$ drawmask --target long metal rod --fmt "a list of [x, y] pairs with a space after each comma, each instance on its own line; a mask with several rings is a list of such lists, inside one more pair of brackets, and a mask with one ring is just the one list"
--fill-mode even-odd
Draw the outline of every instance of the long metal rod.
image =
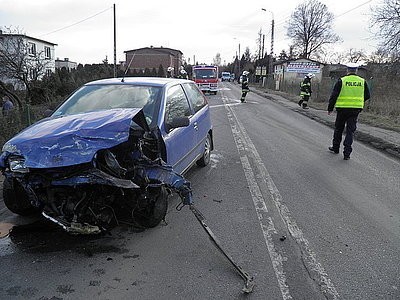
[[245, 283], [245, 285], [242, 290], [245, 293], [251, 293], [253, 290], [255, 283], [254, 285], [253, 277], [251, 277], [248, 273], [244, 271], [242, 267], [238, 265], [228, 253], [222, 249], [220, 241], [218, 239], [205, 222], [205, 218], [201, 213], [194, 205], [190, 205], [190, 208], [193, 213], [199, 222], [205, 230], [214, 244], [221, 253], [228, 259], [238, 272], [243, 279]]

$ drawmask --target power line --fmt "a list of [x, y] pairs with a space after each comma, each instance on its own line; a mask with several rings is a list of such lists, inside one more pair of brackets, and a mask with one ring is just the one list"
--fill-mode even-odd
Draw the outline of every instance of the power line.
[[334, 19], [336, 19], [354, 10], [367, 4], [373, 1], [374, 0], [371, 0], [367, 1], [347, 11], [339, 15], [335, 16], [334, 15]]
[[74, 26], [88, 20], [97, 16], [111, 9], [113, 7], [110, 7], [102, 11], [84, 19], [67, 26], [61, 28], [50, 32], [42, 35], [38, 37], [41, 37], [52, 34], [53, 33], [58, 32], [63, 30]]

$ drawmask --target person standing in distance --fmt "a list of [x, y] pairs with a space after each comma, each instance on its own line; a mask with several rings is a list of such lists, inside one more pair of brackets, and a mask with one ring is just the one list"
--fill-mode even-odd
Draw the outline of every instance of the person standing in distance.
[[247, 71], [243, 71], [242, 76], [240, 77], [242, 77], [241, 81], [242, 85], [242, 92], [241, 99], [240, 99], [242, 103], [247, 101], [245, 99], [248, 92], [250, 92], [249, 86], [248, 77], [249, 72]]
[[345, 127], [346, 125], [346, 135], [343, 143], [344, 147], [343, 153], [345, 161], [349, 159], [352, 152], [352, 145], [357, 123], [359, 113], [361, 112], [364, 106], [364, 102], [370, 98], [370, 92], [367, 82], [361, 77], [356, 74], [358, 68], [357, 64], [349, 63], [347, 66], [347, 75], [338, 80], [333, 89], [329, 100], [328, 109], [327, 108], [329, 116], [335, 107], [337, 112], [332, 144], [328, 149], [335, 154], [339, 153], [342, 136]]
[[13, 104], [9, 98], [8, 96], [4, 96], [2, 100], [2, 112], [3, 116], [5, 116], [9, 115], [9, 112], [14, 109], [14, 105]]
[[188, 75], [186, 71], [182, 65], [180, 68], [180, 70], [178, 76], [178, 78], [183, 79], [188, 79]]
[[167, 73], [166, 77], [169, 78], [173, 78], [174, 68], [170, 66], [170, 67], [167, 68]]
[[311, 96], [312, 91], [311, 88], [311, 79], [316, 76], [315, 75], [311, 73], [308, 73], [300, 84], [300, 96], [301, 98], [299, 102], [298, 103], [299, 106], [302, 106], [303, 109], [309, 109], [308, 105], [308, 101]]

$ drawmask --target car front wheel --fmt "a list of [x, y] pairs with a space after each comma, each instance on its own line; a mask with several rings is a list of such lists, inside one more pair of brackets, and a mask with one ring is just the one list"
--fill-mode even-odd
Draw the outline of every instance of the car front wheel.
[[168, 206], [168, 193], [165, 187], [161, 187], [159, 193], [155, 197], [154, 201], [150, 201], [147, 206], [143, 209], [134, 213], [134, 217], [136, 222], [140, 225], [148, 228], [152, 228], [158, 225], [165, 217], [167, 212]]
[[5, 206], [12, 212], [19, 215], [24, 216], [34, 215], [38, 213], [38, 209], [32, 206], [29, 200], [28, 196], [23, 188], [19, 182], [14, 179], [5, 178], [3, 184], [3, 198]]
[[202, 157], [196, 162], [198, 166], [203, 167], [207, 166], [209, 164], [210, 160], [211, 151], [212, 145], [210, 133], [209, 135], [208, 133], [205, 141], [204, 150]]

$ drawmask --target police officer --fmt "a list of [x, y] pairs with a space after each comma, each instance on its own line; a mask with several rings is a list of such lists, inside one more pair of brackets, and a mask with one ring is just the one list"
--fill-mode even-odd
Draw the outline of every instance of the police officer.
[[242, 85], [242, 92], [241, 99], [240, 99], [242, 103], [247, 101], [245, 99], [245, 98], [247, 94], [250, 90], [249, 87], [248, 76], [249, 72], [247, 71], [243, 71], [242, 76], [240, 77], [242, 77], [241, 81]]
[[337, 112], [332, 144], [328, 149], [335, 154], [339, 154], [340, 145], [345, 125], [346, 127], [346, 135], [343, 143], [344, 147], [343, 153], [344, 157], [344, 160], [348, 160], [352, 151], [352, 145], [358, 117], [364, 106], [364, 102], [370, 98], [370, 92], [366, 81], [361, 77], [356, 75], [357, 68], [357, 64], [349, 63], [347, 67], [347, 75], [339, 79], [334, 87], [329, 100], [328, 113], [330, 116], [335, 106]]
[[315, 75], [311, 73], [307, 73], [309, 74], [305, 75], [304, 79], [300, 84], [300, 96], [301, 98], [297, 105], [301, 106], [304, 109], [308, 109], [308, 101], [310, 97], [312, 92], [311, 87], [311, 79], [316, 76]]

